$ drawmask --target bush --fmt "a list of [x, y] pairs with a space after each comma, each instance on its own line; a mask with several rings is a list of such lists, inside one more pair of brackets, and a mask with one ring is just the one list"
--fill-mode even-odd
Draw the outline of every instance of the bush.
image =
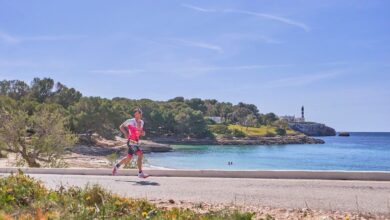
[[4, 178], [0, 178], [0, 204], [1, 210], [6, 212], [10, 212], [16, 209], [22, 209], [27, 207], [34, 203], [39, 201], [44, 200], [48, 192], [39, 181], [37, 181], [21, 173], [14, 175], [10, 175]]
[[246, 135], [245, 133], [238, 129], [232, 128], [234, 129], [228, 129], [230, 128], [226, 125], [222, 124], [217, 124], [219, 125], [210, 125], [209, 128], [212, 133], [223, 135], [223, 136], [228, 138], [235, 137], [242, 138], [240, 137], [245, 137]]
[[231, 132], [231, 130], [229, 130], [227, 125], [219, 124], [217, 125], [213, 125], [209, 126], [210, 131], [217, 134], [230, 134]]
[[234, 129], [231, 131], [231, 135], [234, 137], [238, 137], [239, 138], [247, 136], [245, 134], [245, 133], [240, 130], [236, 129]]
[[207, 125], [216, 125], [216, 122], [213, 120], [209, 118], [205, 118], [205, 121]]
[[266, 132], [265, 137], [275, 137], [276, 135], [277, 134], [267, 131], [267, 134]]
[[26, 163], [31, 167], [40, 167], [41, 165], [57, 167], [64, 166], [62, 159], [66, 148], [74, 145], [76, 138], [69, 130], [66, 126], [67, 122], [61, 106], [48, 104], [42, 104], [37, 107], [33, 115], [29, 115], [17, 106], [17, 102], [9, 102], [6, 100], [0, 100], [0, 150], [11, 153], [15, 153], [17, 157], [22, 159], [17, 162]]
[[282, 128], [277, 128], [275, 131], [277, 135], [284, 136], [287, 134], [286, 130]]
[[191, 210], [178, 208], [169, 209], [159, 208], [152, 204], [144, 200], [138, 200], [121, 197], [110, 192], [98, 185], [91, 185], [84, 188], [76, 187], [71, 187], [67, 189], [61, 186], [58, 190], [49, 190], [44, 187], [42, 183], [22, 173], [12, 174], [6, 177], [0, 178], [0, 219], [105, 219], [154, 219], [158, 220], [179, 219], [210, 220], [208, 219], [221, 220], [225, 219], [250, 220], [255, 215], [252, 213], [235, 211], [226, 209], [221, 211], [213, 211], [205, 213], [197, 213]]

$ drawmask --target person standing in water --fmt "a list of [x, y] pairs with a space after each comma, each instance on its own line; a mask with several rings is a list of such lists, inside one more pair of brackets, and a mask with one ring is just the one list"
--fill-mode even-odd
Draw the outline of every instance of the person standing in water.
[[133, 110], [133, 118], [127, 120], [121, 124], [119, 128], [120, 130], [128, 140], [127, 142], [128, 150], [127, 156], [123, 158], [113, 167], [112, 174], [116, 176], [117, 172], [121, 165], [129, 163], [135, 154], [138, 158], [137, 159], [137, 165], [139, 172], [137, 177], [146, 178], [150, 176], [142, 171], [142, 167], [143, 153], [139, 146], [139, 142], [140, 136], [144, 136], [145, 134], [143, 127], [144, 127], [144, 122], [142, 119], [142, 111], [139, 107]]

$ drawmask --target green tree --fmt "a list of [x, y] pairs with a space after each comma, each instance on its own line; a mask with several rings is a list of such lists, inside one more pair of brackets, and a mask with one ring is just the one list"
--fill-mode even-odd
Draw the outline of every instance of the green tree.
[[79, 101], [82, 96], [82, 94], [78, 91], [77, 91], [73, 88], [69, 88], [62, 84], [58, 82], [56, 85], [56, 91], [53, 93], [52, 98], [51, 100], [56, 103], [61, 105], [65, 108], [68, 108], [69, 106], [74, 104]]
[[195, 111], [190, 108], [188, 108], [181, 110], [176, 116], [175, 114], [176, 128], [176, 134], [182, 136], [203, 137], [208, 135], [208, 131], [207, 126], [202, 113], [201, 111]]
[[31, 167], [40, 167], [41, 165], [52, 166], [57, 166], [61, 165], [61, 159], [66, 148], [73, 146], [76, 140], [75, 136], [66, 128], [64, 116], [59, 109], [52, 106], [43, 105], [31, 116], [17, 107], [15, 102], [8, 100], [2, 100], [0, 111], [0, 149], [7, 152], [14, 153], [21, 157], [22, 161], [27, 163]]
[[241, 103], [238, 103], [237, 107], [240, 108], [244, 108], [250, 111], [253, 115], [257, 116], [259, 113], [259, 111], [256, 105], [252, 104], [248, 104], [240, 102]]
[[234, 122], [236, 122], [240, 124], [241, 125], [245, 126], [246, 122], [248, 116], [252, 114], [252, 113], [249, 109], [242, 107], [236, 107], [232, 114], [233, 123]]
[[95, 132], [105, 138], [109, 139], [113, 139], [115, 135], [119, 134], [118, 128], [120, 124], [124, 121], [126, 116], [121, 113], [118, 108], [113, 107], [112, 101], [98, 97], [82, 97], [78, 103], [71, 107], [70, 111], [72, 119], [72, 129], [76, 132], [80, 134], [85, 134], [89, 136]]
[[185, 101], [184, 97], [178, 96], [180, 97], [176, 97], [172, 99], [168, 100], [168, 102], [184, 102]]
[[258, 120], [256, 116], [252, 114], [250, 114], [246, 116], [245, 121], [245, 126], [248, 128], [250, 126], [254, 127], [257, 126], [258, 122]]
[[222, 102], [224, 103], [219, 103], [217, 109], [218, 107], [220, 114], [221, 119], [222, 117], [223, 122], [228, 123], [233, 119], [231, 117], [233, 113], [233, 105], [230, 103], [226, 103]]
[[162, 134], [162, 126], [165, 122], [164, 119], [162, 112], [158, 109], [153, 109], [149, 116], [149, 123], [148, 130], [146, 130], [148, 136], [158, 136]]
[[214, 99], [207, 99], [204, 101], [205, 107], [206, 105], [207, 110], [205, 114], [205, 116], [220, 116], [218, 101]]
[[285, 136], [287, 133], [285, 129], [281, 128], [277, 128], [276, 130], [276, 134], [281, 136]]
[[44, 78], [42, 79], [38, 78], [34, 78], [31, 84], [31, 94], [30, 92], [31, 97], [41, 103], [43, 102], [53, 94], [54, 80], [49, 78]]
[[185, 102], [188, 106], [194, 110], [200, 111], [204, 114], [207, 110], [207, 108], [204, 101], [199, 98], [193, 98], [189, 100], [186, 100]]
[[166, 108], [163, 107], [161, 110], [163, 119], [163, 123], [158, 125], [160, 126], [159, 128], [161, 131], [160, 135], [167, 135], [169, 136], [174, 134], [175, 130], [176, 123], [175, 118], [174, 112], [170, 109]]
[[285, 130], [288, 129], [289, 125], [287, 124], [289, 123], [283, 120], [277, 120], [272, 123], [273, 125], [274, 126]]
[[261, 116], [262, 120], [262, 122], [266, 125], [272, 125], [272, 123], [278, 120], [278, 117], [273, 113], [268, 113], [266, 114]]
[[8, 96], [14, 99], [16, 99], [18, 100], [26, 96], [30, 92], [30, 88], [29, 87], [25, 82], [18, 80], [10, 80], [12, 81], [2, 80], [4, 81], [0, 81], [0, 95]]

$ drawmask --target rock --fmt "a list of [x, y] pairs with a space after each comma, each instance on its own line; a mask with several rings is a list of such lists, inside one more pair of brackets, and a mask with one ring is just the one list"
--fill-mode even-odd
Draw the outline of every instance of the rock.
[[336, 130], [323, 124], [312, 122], [291, 122], [293, 123], [289, 123], [289, 127], [294, 130], [302, 133], [309, 136], [335, 136], [336, 134]]
[[349, 132], [339, 132], [339, 134], [338, 135], [343, 137], [347, 137], [351, 135], [350, 134]]
[[170, 204], [174, 204], [176, 202], [172, 199], [170, 199], [168, 200]]
[[202, 145], [274, 145], [297, 144], [321, 144], [325, 143], [323, 140], [310, 137], [303, 135], [295, 135], [293, 136], [287, 136], [265, 137], [257, 136], [253, 137], [237, 138], [233, 138], [199, 139], [194, 138], [190, 139], [170, 138], [158, 138], [152, 140], [155, 142], [165, 143], [172, 144], [179, 144]]

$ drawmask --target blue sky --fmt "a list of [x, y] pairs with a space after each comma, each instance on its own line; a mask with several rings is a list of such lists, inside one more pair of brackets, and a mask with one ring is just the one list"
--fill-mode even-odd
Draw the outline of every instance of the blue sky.
[[390, 12], [390, 2], [386, 0], [347, 1], [314, 1], [310, 0], [284, 1], [107, 1], [14, 1], [0, 0], [0, 79], [21, 79], [29, 82], [34, 77], [50, 77], [77, 89], [87, 96], [142, 98], [165, 100], [176, 96], [210, 98], [236, 103], [240, 101], [257, 104], [261, 112], [274, 112], [280, 115], [299, 115], [300, 106], [305, 104], [307, 120], [325, 123], [339, 130], [356, 131], [390, 131]]

